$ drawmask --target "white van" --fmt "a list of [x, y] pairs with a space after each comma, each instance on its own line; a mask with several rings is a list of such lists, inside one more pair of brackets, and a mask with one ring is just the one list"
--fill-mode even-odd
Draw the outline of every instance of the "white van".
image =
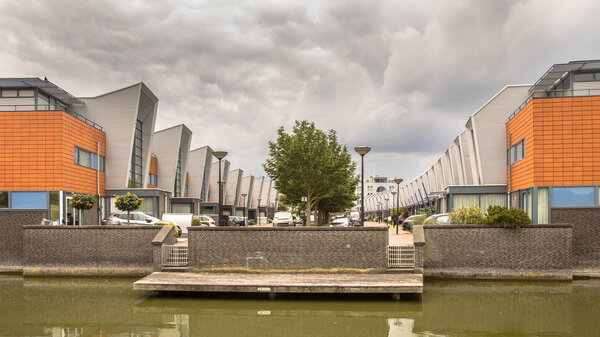
[[162, 221], [170, 223], [174, 223], [180, 227], [183, 233], [188, 233], [188, 227], [192, 226], [193, 213], [164, 213], [162, 217]]

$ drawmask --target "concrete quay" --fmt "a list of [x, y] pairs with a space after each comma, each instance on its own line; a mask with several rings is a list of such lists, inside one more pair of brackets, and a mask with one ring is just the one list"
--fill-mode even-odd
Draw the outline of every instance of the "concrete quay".
[[410, 273], [402, 274], [374, 274], [370, 273], [360, 274], [312, 273], [191, 273], [169, 272], [155, 272], [133, 283], [133, 290], [148, 291], [215, 292], [242, 293], [268, 293], [271, 297], [278, 293], [305, 293], [392, 294], [395, 298], [399, 298], [400, 294], [420, 294], [423, 290], [423, 275]]

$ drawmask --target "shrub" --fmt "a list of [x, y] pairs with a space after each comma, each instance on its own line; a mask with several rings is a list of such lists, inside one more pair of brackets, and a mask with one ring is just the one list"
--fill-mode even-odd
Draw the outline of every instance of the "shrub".
[[192, 226], [202, 226], [204, 225], [208, 226], [209, 224], [210, 223], [206, 221], [202, 221], [198, 218], [193, 218], [192, 221]]
[[449, 214], [451, 224], [482, 224], [486, 223], [486, 219], [484, 214], [482, 210], [477, 206], [472, 206], [468, 208], [462, 207], [460, 209], [456, 210]]
[[127, 225], [131, 224], [129, 220], [130, 218], [130, 212], [137, 210], [140, 206], [144, 198], [140, 198], [136, 195], [128, 192], [126, 195], [121, 196], [115, 195], [116, 200], [115, 203], [115, 207], [119, 210], [123, 211], [127, 211], [128, 214], [127, 219]]
[[179, 235], [179, 230], [177, 226], [173, 223], [161, 222], [160, 221], [153, 224], [156, 226], [173, 226], [174, 228], [174, 236], [177, 238], [180, 234]]
[[415, 225], [423, 225], [426, 220], [428, 216], [426, 215], [420, 215], [422, 216], [415, 217], [412, 223], [413, 227]]
[[[94, 196], [90, 194], [74, 194], [69, 202], [70, 206], [78, 210], [88, 210], [92, 208], [94, 204], [95, 200]], [[82, 216], [80, 220], [81, 224], [82, 226], [84, 217]]]
[[502, 225], [506, 228], [520, 228], [525, 225], [533, 223], [532, 222], [527, 213], [521, 209], [516, 208], [508, 209], [507, 207], [499, 206], [489, 206], [488, 209], [486, 223], [491, 224], [498, 224]]
[[254, 220], [249, 220], [248, 222], [248, 226], [252, 226], [255, 225], [255, 224]]
[[438, 224], [438, 223], [436, 219], [431, 219], [427, 218], [423, 223], [424, 225], [431, 224]]

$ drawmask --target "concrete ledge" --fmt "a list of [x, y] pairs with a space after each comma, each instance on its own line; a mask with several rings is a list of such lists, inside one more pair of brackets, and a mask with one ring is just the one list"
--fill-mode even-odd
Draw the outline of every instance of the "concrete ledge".
[[128, 267], [124, 266], [114, 267], [90, 267], [74, 266], [72, 267], [25, 267], [21, 270], [24, 276], [93, 276], [116, 277], [123, 277], [130, 276], [134, 277], [143, 276], [153, 273], [153, 267], [142, 268], [140, 267]]
[[167, 244], [173, 244], [177, 241], [176, 240], [173, 233], [174, 227], [172, 226], [163, 226], [159, 232], [154, 238], [151, 243], [156, 246], [158, 245]]
[[573, 276], [570, 270], [546, 270], [542, 271], [534, 270], [523, 270], [501, 269], [496, 268], [492, 269], [487, 269], [479, 268], [475, 269], [463, 268], [426, 268], [424, 271], [423, 276], [427, 278], [438, 279], [465, 279], [516, 280], [562, 280], [569, 281], [573, 279]]
[[188, 227], [188, 231], [346, 231], [350, 232], [361, 231], [383, 231], [387, 232], [389, 230], [389, 226], [379, 227], [364, 227], [360, 226], [354, 227], [315, 227], [309, 226], [287, 227], [240, 227], [228, 226], [214, 227], [192, 226], [193, 227]]
[[137, 230], [157, 228], [157, 226], [149, 225], [103, 225], [97, 226], [99, 225], [95, 225], [87, 226], [89, 225], [79, 226], [73, 226], [61, 225], [57, 226], [43, 225], [24, 225], [23, 228], [26, 229], [50, 229], [48, 230], [57, 229], [84, 230], [88, 229], [124, 230]]
[[[502, 225], [492, 224], [449, 224], [447, 225], [423, 225], [423, 228], [428, 229], [459, 229], [488, 228], [505, 228], [508, 230], [519, 230], [512, 228], [507, 228]], [[556, 224], [532, 224], [521, 227], [521, 229], [526, 228], [573, 228], [573, 224], [565, 224], [560, 223]]]
[[21, 265], [3, 265], [1, 266], [0, 267], [0, 274], [22, 274], [23, 270], [23, 266]]

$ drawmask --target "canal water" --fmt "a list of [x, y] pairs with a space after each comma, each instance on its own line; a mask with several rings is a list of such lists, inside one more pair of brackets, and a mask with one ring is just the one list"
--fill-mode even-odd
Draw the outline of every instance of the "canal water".
[[157, 297], [150, 293], [135, 292], [131, 289], [132, 279], [35, 279], [12, 276], [0, 276], [0, 336], [262, 336], [338, 336], [342, 337], [365, 336], [600, 336], [600, 280], [584, 280], [571, 282], [545, 282], [443, 281], [427, 282], [421, 299], [399, 302], [368, 300], [331, 299], [327, 300], [285, 299], [272, 301], [253, 298], [245, 299], [182, 297]]

